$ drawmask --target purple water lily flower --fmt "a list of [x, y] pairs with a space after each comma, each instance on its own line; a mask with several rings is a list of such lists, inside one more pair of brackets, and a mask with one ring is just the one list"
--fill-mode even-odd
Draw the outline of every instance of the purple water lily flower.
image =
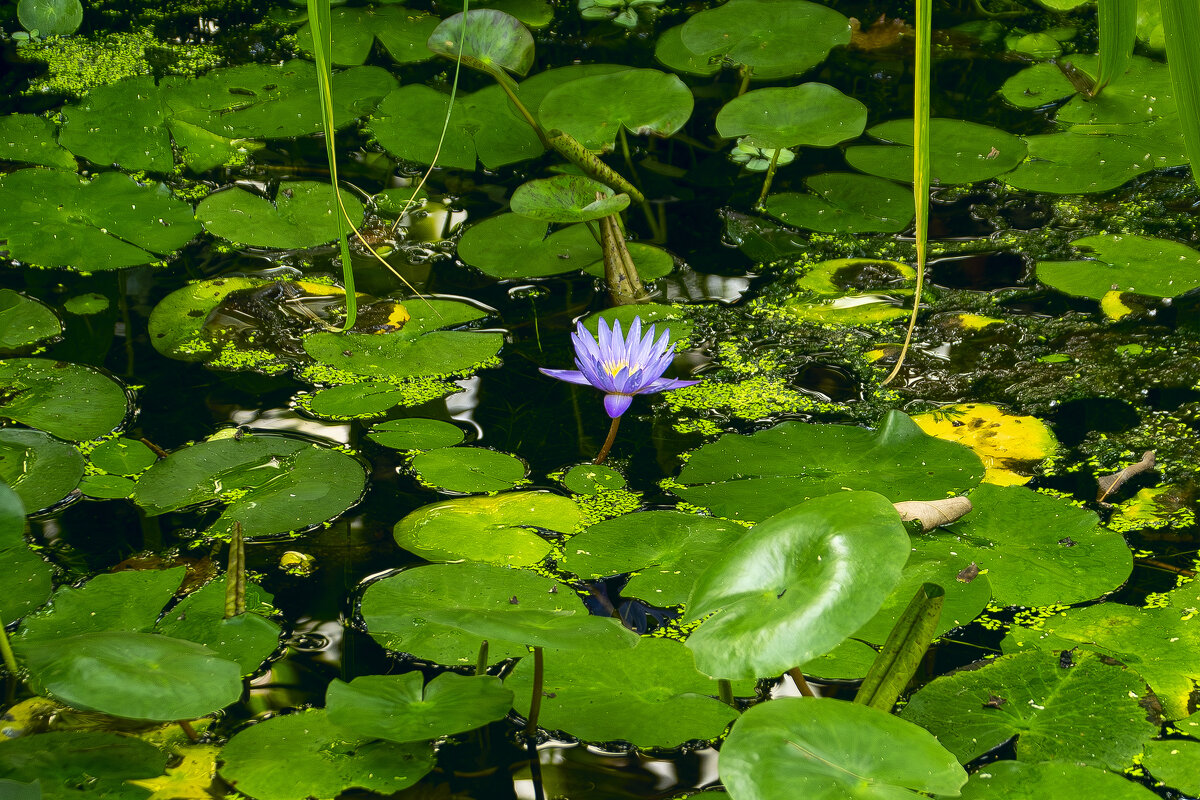
[[674, 344], [668, 344], [669, 329], [656, 340], [654, 325], [642, 336], [640, 317], [634, 317], [627, 336], [622, 336], [620, 320], [611, 327], [601, 318], [598, 329], [599, 338], [595, 340], [580, 321], [572, 336], [577, 370], [539, 369], [543, 374], [561, 380], [582, 385], [590, 385], [606, 393], [604, 403], [608, 415], [615, 420], [629, 408], [634, 395], [654, 393], [695, 385], [700, 381], [668, 379], [661, 377], [674, 358]]

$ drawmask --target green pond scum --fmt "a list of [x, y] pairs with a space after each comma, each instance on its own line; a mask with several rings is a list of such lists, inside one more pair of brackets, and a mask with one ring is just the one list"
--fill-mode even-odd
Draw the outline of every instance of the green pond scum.
[[[15, 0], [0, 5], [0, 791], [2, 800], [607, 800], [1089, 797], [1180, 800], [1200, 797], [1200, 238], [1195, 164], [1200, 163], [1200, 11], [1183, 0], [1015, 0], [869, 3], [862, 0], [238, 0]], [[624, 338], [654, 325], [655, 342]]]

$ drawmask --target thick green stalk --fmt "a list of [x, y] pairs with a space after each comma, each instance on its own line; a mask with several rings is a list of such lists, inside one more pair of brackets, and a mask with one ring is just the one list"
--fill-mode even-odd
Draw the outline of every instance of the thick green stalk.
[[10, 677], [6, 693], [6, 702], [11, 702], [15, 694], [16, 686], [20, 679], [17, 664], [8, 637], [7, 633], [2, 624], [0, 624], [0, 657]]
[[246, 578], [244, 538], [241, 523], [235, 521], [233, 535], [230, 542], [229, 561], [226, 574], [224, 619], [228, 619], [246, 613]]
[[944, 590], [936, 584], [926, 583], [921, 586], [893, 629], [855, 696], [854, 702], [870, 706], [889, 713], [914, 675], [936, 633], [944, 600]]
[[1200, 43], [1200, 5], [1193, 0], [1162, 0], [1161, 4], [1167, 57], [1173, 87], [1183, 129], [1185, 146], [1195, 180], [1200, 184]]
[[1097, 95], [1114, 79], [1124, 73], [1128, 66], [1134, 49], [1137, 18], [1137, 0], [1098, 0], [1099, 34], [1099, 72], [1092, 96]]

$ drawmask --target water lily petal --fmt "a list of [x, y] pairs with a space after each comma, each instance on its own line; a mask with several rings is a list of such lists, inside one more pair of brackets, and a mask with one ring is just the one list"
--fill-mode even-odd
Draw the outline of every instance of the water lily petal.
[[605, 395], [604, 402], [606, 411], [610, 417], [615, 419], [623, 414], [629, 407], [633, 399], [631, 395], [610, 393]]
[[553, 378], [571, 383], [582, 385], [592, 385], [592, 383], [583, 372], [574, 370], [562, 370], [539, 368], [541, 373]]
[[639, 392], [644, 394], [649, 393], [654, 393], [696, 385], [702, 381], [696, 380], [684, 380], [659, 378], [646, 386]]

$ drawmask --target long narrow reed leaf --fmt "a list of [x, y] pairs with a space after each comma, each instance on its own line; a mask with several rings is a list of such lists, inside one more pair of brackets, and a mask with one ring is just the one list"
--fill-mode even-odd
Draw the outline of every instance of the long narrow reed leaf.
[[1128, 67], [1134, 49], [1137, 18], [1137, 0], [1098, 0], [1099, 30], [1099, 74], [1092, 94], [1096, 95], [1113, 80], [1123, 74]]
[[1184, 140], [1194, 179], [1200, 184], [1200, 4], [1193, 0], [1162, 0], [1162, 12], [1167, 58], [1184, 135]]

